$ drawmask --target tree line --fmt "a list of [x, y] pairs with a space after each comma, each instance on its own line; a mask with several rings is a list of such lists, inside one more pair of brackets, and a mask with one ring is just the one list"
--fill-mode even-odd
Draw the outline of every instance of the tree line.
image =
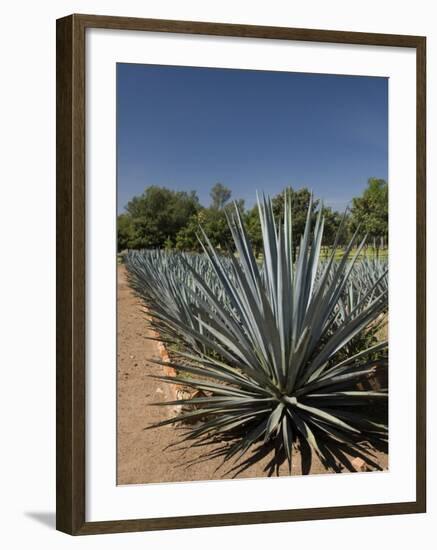
[[[247, 230], [256, 253], [260, 253], [262, 238], [257, 204], [247, 210], [242, 199], [233, 200], [231, 190], [221, 183], [215, 183], [210, 192], [211, 203], [207, 206], [201, 205], [195, 191], [176, 191], [163, 187], [153, 185], [146, 188], [142, 194], [129, 201], [124, 212], [117, 217], [117, 246], [119, 252], [128, 249], [155, 248], [177, 249], [183, 251], [200, 251], [201, 247], [197, 236], [201, 225], [215, 247], [227, 249], [232, 241], [226, 218], [226, 211], [236, 203], [245, 221]], [[350, 208], [344, 213], [340, 213], [329, 207], [324, 207], [325, 224], [323, 246], [332, 246], [339, 228], [341, 228], [338, 244], [343, 246], [357, 229], [359, 237], [367, 236], [369, 245], [386, 246], [388, 235], [388, 184], [384, 179], [370, 178], [362, 195], [352, 199]], [[295, 246], [303, 231], [310, 201], [311, 193], [306, 187], [296, 190], [288, 188], [291, 195]], [[283, 215], [284, 193], [282, 192], [272, 198], [274, 215], [278, 221]], [[315, 217], [320, 201], [313, 197], [312, 216]]]

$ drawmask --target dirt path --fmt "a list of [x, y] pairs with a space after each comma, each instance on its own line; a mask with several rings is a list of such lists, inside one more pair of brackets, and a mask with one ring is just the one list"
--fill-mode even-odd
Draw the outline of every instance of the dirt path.
[[[222, 460], [215, 459], [188, 467], [181, 466], [181, 462], [198, 457], [200, 452], [191, 448], [184, 453], [165, 450], [168, 445], [176, 440], [177, 432], [174, 426], [165, 426], [157, 429], [143, 430], [146, 426], [164, 419], [174, 414], [170, 407], [150, 407], [149, 403], [174, 399], [169, 385], [149, 378], [149, 374], [162, 374], [162, 367], [152, 364], [149, 360], [160, 359], [157, 342], [145, 338], [154, 335], [147, 325], [147, 320], [143, 305], [128, 285], [124, 266], [118, 265], [118, 302], [117, 405], [118, 420], [117, 449], [117, 483], [121, 485], [128, 484], [223, 479], [232, 475], [224, 475], [224, 469], [215, 472]], [[268, 457], [237, 476], [241, 478], [246, 477], [265, 477], [263, 470], [268, 461]], [[326, 473], [321, 464], [314, 459], [311, 474]], [[288, 475], [288, 469], [284, 466], [281, 471], [281, 475]], [[296, 466], [294, 474], [300, 474], [300, 468]]]

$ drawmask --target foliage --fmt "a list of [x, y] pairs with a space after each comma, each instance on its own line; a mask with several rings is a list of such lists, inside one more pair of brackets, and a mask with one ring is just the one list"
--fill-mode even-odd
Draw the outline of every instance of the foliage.
[[129, 214], [125, 213], [118, 216], [117, 221], [117, 249], [119, 252], [125, 250], [129, 248], [134, 248], [133, 244], [134, 240], [134, 230], [133, 225], [132, 218]]
[[216, 210], [220, 210], [224, 208], [225, 204], [230, 200], [232, 194], [231, 190], [220, 183], [216, 183], [212, 188], [210, 192], [211, 200], [212, 200], [211, 207]]
[[230, 246], [232, 241], [231, 237], [231, 233], [226, 220], [225, 209], [219, 210], [211, 207], [202, 209], [195, 215], [190, 218], [187, 225], [180, 230], [176, 237], [176, 249], [184, 251], [201, 251], [202, 247], [198, 237], [201, 225], [207, 232], [214, 247], [226, 249]]
[[176, 237], [181, 228], [185, 226], [190, 218], [199, 210], [200, 206], [197, 196], [195, 192], [176, 191], [156, 186], [147, 187], [141, 196], [133, 198], [126, 207], [126, 213], [118, 217], [119, 230], [118, 241], [118, 249], [122, 250], [126, 248], [163, 247], [166, 242], [167, 246], [176, 241]]
[[258, 209], [257, 205], [252, 208], [245, 215], [245, 224], [247, 233], [251, 243], [254, 254], [257, 258], [261, 254], [263, 241], [262, 238], [261, 222], [259, 216]]
[[369, 178], [367, 187], [362, 196], [352, 200], [351, 216], [350, 221], [351, 230], [354, 231], [359, 227], [359, 235], [367, 234], [371, 243], [374, 239], [382, 237], [387, 241], [388, 233], [388, 184], [384, 179]]
[[[226, 219], [226, 210], [230, 209], [231, 190], [222, 184], [218, 183], [211, 188], [211, 205], [207, 207], [201, 206], [195, 192], [178, 192], [155, 186], [148, 187], [141, 196], [133, 198], [128, 204], [125, 212], [118, 217], [118, 250], [148, 248], [160, 248], [199, 252], [201, 248], [197, 235], [202, 224], [213, 245], [222, 249], [233, 248], [233, 243]], [[382, 180], [371, 179], [362, 197], [353, 199], [351, 216], [341, 214], [328, 207], [324, 207], [324, 230], [322, 246], [332, 248], [339, 226], [342, 226], [337, 240], [338, 245], [345, 246], [359, 226], [359, 237], [369, 234], [368, 244], [380, 246], [387, 241], [387, 184]], [[299, 245], [298, 237], [304, 231], [311, 194], [307, 188], [295, 189], [289, 188], [287, 192], [290, 197], [294, 227], [293, 249]], [[243, 199], [235, 200], [242, 214], [256, 257], [260, 256], [262, 249], [262, 234], [257, 205], [245, 211]], [[272, 197], [273, 212], [276, 222], [284, 219], [284, 192]], [[311, 200], [311, 221], [315, 223], [318, 200]], [[344, 223], [340, 223], [345, 215]]]
[[349, 231], [347, 221], [343, 219], [345, 216], [333, 210], [329, 207], [324, 207], [323, 212], [325, 221], [322, 245], [327, 246], [332, 246], [336, 238], [338, 239], [338, 245], [343, 246], [347, 244], [352, 236]]
[[373, 404], [378, 401], [386, 406], [388, 393], [360, 390], [357, 383], [387, 365], [387, 341], [368, 346], [363, 338], [387, 311], [387, 290], [383, 283], [386, 273], [384, 267], [371, 279], [364, 273], [358, 276], [356, 260], [364, 244], [360, 242], [356, 252], [352, 254], [358, 235], [351, 239], [341, 260], [335, 260], [335, 247], [326, 262], [319, 261], [325, 222], [320, 208], [313, 222], [314, 207], [310, 197], [305, 225], [296, 251], [291, 194], [286, 192], [283, 201], [283, 218], [276, 223], [272, 201], [264, 198], [258, 204], [262, 238], [263, 265], [258, 264], [239, 209], [226, 218], [236, 251], [235, 255], [220, 255], [203, 229], [201, 241], [204, 254], [196, 256], [147, 251], [128, 254], [127, 265], [133, 286], [146, 300], [150, 314], [166, 341], [176, 340], [183, 344], [171, 365], [182, 375], [174, 377], [157, 376], [167, 383], [183, 383], [203, 392], [201, 397], [176, 403], [194, 407], [192, 411], [167, 419], [153, 427], [198, 419], [198, 424], [186, 425], [183, 437], [174, 445], [218, 443], [213, 451], [208, 450], [203, 458], [222, 457], [224, 463], [235, 460], [231, 470], [236, 474], [268, 455], [270, 459], [266, 471], [270, 476], [285, 460], [292, 469], [292, 446], [299, 445], [303, 473], [309, 473], [313, 452], [327, 468], [337, 472], [343, 467], [354, 471], [349, 455], [358, 456], [373, 467], [378, 468], [370, 448], [387, 449], [387, 421], [372, 418]]

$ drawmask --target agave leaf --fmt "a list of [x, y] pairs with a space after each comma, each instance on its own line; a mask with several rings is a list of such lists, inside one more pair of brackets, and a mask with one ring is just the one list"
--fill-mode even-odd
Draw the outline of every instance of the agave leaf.
[[291, 474], [292, 466], [292, 450], [293, 440], [294, 436], [291, 422], [287, 415], [283, 415], [282, 420], [283, 441], [289, 467], [289, 471]]
[[265, 437], [264, 441], [267, 441], [271, 436], [273, 432], [278, 431], [279, 427], [280, 427], [280, 423], [284, 408], [284, 405], [281, 401], [271, 413], [268, 419], [267, 424]]
[[309, 383], [321, 377], [330, 376], [341, 373], [343, 368], [349, 368], [352, 364], [356, 366], [360, 364], [358, 359], [365, 357], [372, 353], [378, 352], [384, 350], [388, 347], [388, 341], [384, 341], [360, 351], [357, 353], [334, 365], [329, 366], [327, 362], [314, 371], [312, 375], [308, 377], [308, 383]]
[[328, 422], [346, 430], [351, 431], [355, 433], [360, 433], [359, 430], [347, 424], [334, 415], [328, 413], [326, 410], [314, 407], [308, 406], [296, 400], [296, 406], [301, 409], [313, 416], [318, 417]]
[[255, 395], [242, 389], [238, 389], [232, 386], [222, 385], [216, 384], [205, 380], [181, 377], [177, 376], [169, 376], [149, 375], [149, 377], [170, 384], [180, 384], [189, 386], [199, 390], [210, 391], [217, 395], [245, 397], [250, 397]]

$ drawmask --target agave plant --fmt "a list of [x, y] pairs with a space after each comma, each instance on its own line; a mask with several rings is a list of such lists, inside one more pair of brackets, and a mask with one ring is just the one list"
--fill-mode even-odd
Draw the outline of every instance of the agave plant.
[[[220, 303], [222, 308], [230, 307], [229, 301], [207, 257], [203, 254], [192, 254], [161, 250], [132, 250], [127, 254], [126, 262], [130, 284], [139, 296], [147, 303], [149, 312], [152, 318], [152, 324], [166, 342], [170, 344], [177, 342], [180, 338], [179, 333], [173, 326], [161, 321], [161, 316], [165, 312], [197, 332], [202, 331], [201, 317], [203, 312], [198, 307], [199, 297], [193, 277], [193, 272], [202, 279]], [[204, 348], [192, 337], [189, 341], [189, 346], [198, 350]], [[229, 275], [232, 278], [232, 267], [228, 259], [223, 258], [223, 265], [227, 267]]]
[[[378, 258], [371, 259], [365, 257], [355, 262], [347, 288], [339, 300], [338, 307], [339, 312], [334, 324], [340, 325], [351, 313], [355, 315], [360, 312], [365, 305], [383, 293], [388, 293], [388, 283], [387, 262]], [[379, 334], [383, 327], [387, 322], [388, 317], [387, 313], [388, 305], [387, 300], [385, 300], [385, 306], [380, 313], [377, 318], [373, 321], [347, 344], [343, 348], [340, 353], [345, 357], [353, 355], [356, 350], [365, 349], [377, 343]]]
[[[286, 461], [290, 472], [296, 455], [292, 448], [299, 448], [303, 473], [309, 473], [314, 452], [326, 468], [338, 472], [344, 468], [355, 471], [350, 457], [360, 457], [372, 468], [379, 469], [372, 449], [387, 449], [388, 428], [385, 420], [372, 418], [374, 402], [387, 403], [387, 391], [366, 391], [359, 388], [358, 383], [379, 369], [387, 368], [388, 345], [386, 341], [364, 348], [353, 344], [387, 310], [387, 289], [381, 286], [382, 273], [345, 307], [345, 298], [353, 285], [352, 279], [364, 240], [356, 246], [355, 234], [340, 261], [335, 259], [335, 246], [326, 262], [321, 265], [320, 254], [324, 222], [321, 208], [314, 223], [311, 219], [312, 205], [309, 206], [306, 225], [297, 250], [293, 250], [292, 220], [290, 198], [285, 194], [283, 220], [275, 221], [270, 199], [262, 197], [258, 202], [263, 244], [263, 266], [258, 265], [239, 210], [227, 218], [237, 253], [224, 256], [217, 252], [202, 229], [200, 238], [211, 276], [208, 281], [185, 256], [180, 259], [185, 274], [189, 274], [190, 284], [177, 284], [183, 308], [166, 307], [161, 286], [149, 302], [153, 320], [184, 344], [171, 363], [179, 374], [175, 377], [155, 376], [161, 380], [173, 384], [183, 383], [198, 391], [198, 397], [188, 400], [160, 403], [155, 405], [187, 404], [192, 407], [189, 411], [161, 422], [151, 427], [180, 423], [184, 428], [175, 445], [205, 447], [202, 459], [221, 457], [235, 475], [259, 460], [269, 457], [265, 472], [271, 476]], [[185, 318], [188, 307], [191, 320]], [[214, 287], [209, 286], [213, 275]], [[160, 280], [159, 285], [171, 284]]]

